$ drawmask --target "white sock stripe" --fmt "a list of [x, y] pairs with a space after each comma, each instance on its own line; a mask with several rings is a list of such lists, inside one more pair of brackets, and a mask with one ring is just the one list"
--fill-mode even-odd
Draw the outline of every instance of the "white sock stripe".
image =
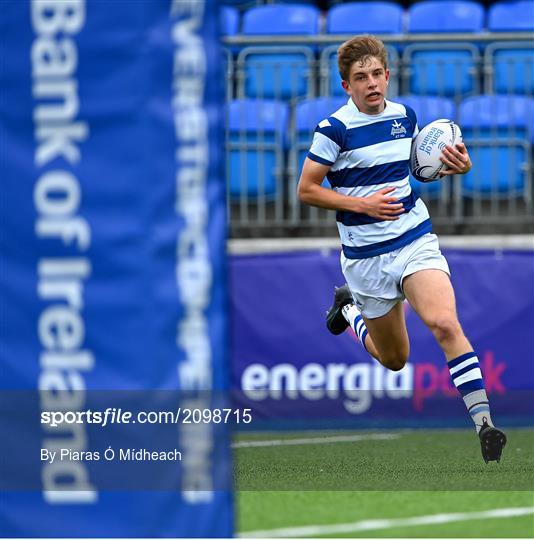
[[453, 380], [454, 383], [457, 388], [461, 385], [467, 382], [477, 379], [482, 379], [482, 374], [480, 368], [476, 367], [478, 368], [474, 368]]
[[478, 364], [478, 359], [476, 356], [468, 359], [454, 367], [449, 370], [451, 375], [453, 375], [459, 371], [470, 365], [475, 363]]
[[359, 315], [359, 313], [356, 308], [353, 304], [346, 304], [342, 309], [342, 313], [345, 319], [349, 324], [352, 328], [354, 328], [355, 322], [357, 319]]
[[363, 320], [360, 320], [356, 325], [356, 332], [358, 336], [359, 338], [362, 332], [365, 327]]

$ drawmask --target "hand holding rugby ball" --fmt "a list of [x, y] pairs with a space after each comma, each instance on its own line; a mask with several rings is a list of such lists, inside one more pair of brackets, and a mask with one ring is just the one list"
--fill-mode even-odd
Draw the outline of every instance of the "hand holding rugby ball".
[[430, 182], [439, 179], [440, 172], [447, 166], [439, 160], [443, 150], [447, 145], [454, 147], [463, 141], [460, 128], [453, 122], [447, 119], [440, 119], [432, 122], [421, 129], [412, 145], [410, 161], [410, 168], [412, 173], [416, 179], [422, 182]]

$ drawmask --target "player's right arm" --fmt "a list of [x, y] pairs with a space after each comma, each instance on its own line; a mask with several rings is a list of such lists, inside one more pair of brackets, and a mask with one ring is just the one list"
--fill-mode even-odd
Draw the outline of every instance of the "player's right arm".
[[310, 205], [333, 210], [339, 210], [365, 214], [381, 220], [397, 220], [399, 215], [404, 212], [403, 205], [397, 202], [397, 198], [390, 195], [396, 189], [392, 187], [384, 188], [367, 197], [356, 197], [344, 195], [321, 186], [323, 180], [331, 166], [316, 162], [306, 156], [298, 186], [298, 196], [301, 201]]

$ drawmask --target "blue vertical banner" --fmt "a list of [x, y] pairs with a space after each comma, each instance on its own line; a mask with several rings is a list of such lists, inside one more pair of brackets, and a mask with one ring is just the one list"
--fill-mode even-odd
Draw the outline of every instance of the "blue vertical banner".
[[[216, 0], [137, 0], [133, 2], [98, 0], [4, 0], [0, 14], [0, 165], [2, 184], [0, 215], [0, 380], [2, 429], [15, 428], [28, 414], [5, 409], [6, 402], [17, 403], [23, 391], [35, 394], [36, 415], [46, 410], [85, 411], [94, 391], [121, 393], [151, 391], [186, 392], [189, 407], [209, 408], [213, 393], [228, 388], [225, 233], [225, 190], [223, 174], [223, 80], [218, 39], [218, 8]], [[0, 535], [14, 537], [228, 537], [233, 531], [232, 495], [228, 486], [214, 480], [220, 468], [228, 467], [228, 441], [208, 423], [202, 426], [176, 425], [176, 440], [182, 454], [164, 489], [101, 485], [86, 461], [39, 462], [39, 488], [3, 486], [0, 504]], [[82, 422], [62, 431], [72, 453], [89, 456], [92, 434]], [[45, 452], [58, 446], [60, 438], [35, 417], [31, 426]], [[0, 458], [7, 470], [18, 452], [15, 442], [4, 443]]]

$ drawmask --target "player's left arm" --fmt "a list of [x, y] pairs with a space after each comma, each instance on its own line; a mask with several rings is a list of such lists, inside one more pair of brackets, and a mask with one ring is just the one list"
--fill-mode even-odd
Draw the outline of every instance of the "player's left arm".
[[444, 148], [440, 158], [447, 168], [440, 170], [440, 176], [459, 174], [466, 174], [472, 167], [472, 163], [466, 147], [464, 143], [458, 143], [453, 147], [448, 145]]

